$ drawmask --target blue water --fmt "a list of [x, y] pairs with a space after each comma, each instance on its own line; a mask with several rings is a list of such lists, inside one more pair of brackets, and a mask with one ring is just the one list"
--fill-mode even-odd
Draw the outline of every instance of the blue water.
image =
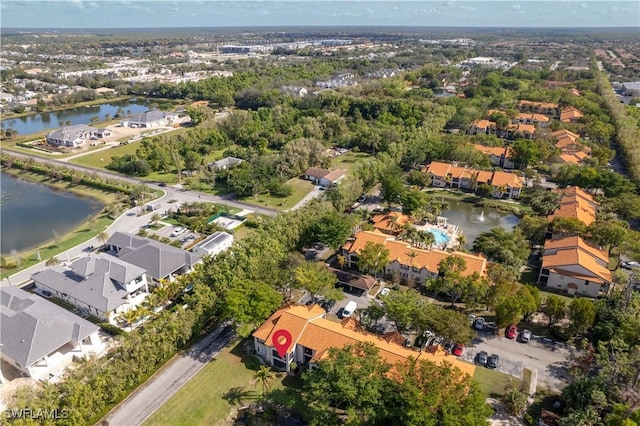
[[439, 246], [443, 244], [447, 243], [451, 240], [450, 239], [446, 234], [445, 232], [439, 229], [434, 228], [430, 228], [427, 232], [431, 232], [435, 237], [435, 245]]
[[70, 121], [72, 125], [83, 124], [89, 125], [92, 117], [97, 116], [103, 121], [107, 113], [112, 117], [117, 113], [118, 108], [122, 108], [126, 114], [128, 110], [132, 114], [148, 111], [150, 102], [144, 99], [133, 100], [133, 99], [90, 106], [86, 106], [73, 108], [52, 112], [39, 113], [17, 118], [2, 120], [1, 125], [3, 129], [11, 128], [18, 131], [18, 135], [26, 135], [60, 127], [60, 121], [65, 122]]
[[18, 179], [4, 173], [0, 173], [1, 196], [0, 223], [0, 254], [7, 255], [14, 251], [18, 253], [25, 250], [36, 247], [54, 238], [54, 232], [61, 236], [75, 228], [90, 216], [95, 215], [103, 208], [102, 204], [91, 198], [80, 197], [71, 193], [55, 190], [47, 186]]

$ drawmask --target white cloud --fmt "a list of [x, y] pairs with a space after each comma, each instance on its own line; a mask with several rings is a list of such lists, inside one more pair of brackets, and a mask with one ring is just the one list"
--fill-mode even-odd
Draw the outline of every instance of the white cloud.
[[516, 10], [520, 10], [521, 8], [521, 6], [516, 4], [517, 5], [513, 5], [512, 8]]

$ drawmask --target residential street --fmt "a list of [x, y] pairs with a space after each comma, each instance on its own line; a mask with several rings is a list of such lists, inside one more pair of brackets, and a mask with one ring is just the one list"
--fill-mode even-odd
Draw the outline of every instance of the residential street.
[[[277, 214], [278, 210], [253, 205], [207, 194], [202, 194], [178, 188], [168, 187], [162, 187], [139, 180], [109, 172], [97, 171], [93, 169], [81, 166], [69, 164], [63, 166], [81, 171], [89, 171], [98, 175], [136, 184], [143, 184], [149, 187], [164, 191], [165, 195], [159, 199], [153, 201], [152, 204], [160, 205], [158, 212], [162, 213], [176, 205], [175, 203], [169, 203], [169, 201], [186, 202], [207, 201], [226, 205], [232, 207], [249, 210], [262, 214], [273, 216]], [[136, 233], [140, 227], [148, 223], [154, 212], [149, 212], [142, 216], [138, 216], [141, 207], [136, 207], [126, 211], [105, 230], [109, 236], [118, 231]], [[42, 262], [23, 270], [4, 279], [0, 284], [18, 286], [24, 284], [35, 273], [47, 269], [45, 265], [47, 259], [42, 259]], [[61, 253], [57, 257], [63, 262], [77, 257], [86, 251], [88, 246], [99, 247], [102, 243], [96, 237]], [[37, 158], [11, 152], [11, 155], [23, 158], [32, 158], [36, 161], [43, 162], [55, 165], [61, 165], [58, 161]]]
[[168, 400], [184, 385], [193, 377], [210, 361], [216, 356], [218, 352], [232, 341], [235, 336], [229, 324], [223, 324], [218, 327], [190, 349], [167, 363], [162, 369], [148, 380], [119, 405], [112, 410], [99, 424], [103, 426], [136, 426], [140, 425]]

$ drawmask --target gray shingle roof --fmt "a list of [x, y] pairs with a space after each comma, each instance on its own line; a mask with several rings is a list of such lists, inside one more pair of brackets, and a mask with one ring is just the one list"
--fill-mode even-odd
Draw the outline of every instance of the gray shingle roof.
[[70, 342], [79, 342], [99, 330], [97, 326], [46, 300], [39, 296], [28, 293], [20, 289], [8, 286], [0, 288], [1, 315], [0, 320], [0, 351], [23, 367], [28, 367], [43, 357]]
[[143, 275], [145, 270], [137, 266], [129, 264], [115, 257], [103, 254], [99, 256], [93, 255], [87, 258], [83, 258], [71, 264], [71, 271], [63, 273], [50, 269], [35, 274], [31, 277], [36, 283], [60, 293], [64, 293], [103, 312], [108, 313], [125, 303], [128, 292], [123, 285]]
[[140, 267], [146, 270], [151, 277], [157, 280], [164, 278], [178, 270], [186, 266], [190, 268], [200, 260], [201, 256], [148, 238], [141, 237], [131, 234], [116, 232], [107, 240], [107, 245], [113, 245], [120, 249], [116, 256], [120, 259], [126, 262]]
[[139, 113], [132, 115], [130, 121], [138, 123], [150, 123], [154, 121], [161, 120], [168, 116], [175, 116], [175, 114], [165, 112], [157, 110], [148, 111], [143, 113]]

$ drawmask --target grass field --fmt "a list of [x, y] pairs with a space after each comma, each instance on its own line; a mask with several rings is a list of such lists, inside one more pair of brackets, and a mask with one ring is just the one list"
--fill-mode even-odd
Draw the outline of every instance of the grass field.
[[119, 146], [95, 153], [89, 154], [70, 160], [70, 162], [94, 168], [103, 169], [111, 162], [112, 157], [116, 156], [120, 156], [128, 154], [134, 154], [138, 146], [138, 142], [134, 142], [127, 145]]
[[475, 371], [473, 378], [473, 381], [477, 383], [481, 389], [487, 396], [494, 397], [498, 397], [502, 395], [506, 387], [510, 385], [519, 388], [522, 386], [522, 380], [518, 379], [514, 377], [488, 368], [478, 367]]
[[[260, 365], [256, 359], [244, 353], [241, 342], [230, 348], [226, 348], [145, 422], [144, 426], [197, 426], [226, 424], [226, 420], [234, 406], [246, 404], [256, 400], [260, 397], [261, 393], [260, 385], [256, 386], [252, 378]], [[280, 402], [293, 401], [294, 405], [296, 396], [294, 388], [299, 386], [298, 382], [291, 379], [284, 374], [279, 374], [277, 378], [271, 385], [271, 392], [276, 400]]]
[[292, 186], [294, 191], [291, 196], [284, 198], [277, 197], [264, 194], [260, 194], [254, 197], [248, 197], [240, 200], [247, 203], [282, 210], [286, 210], [293, 207], [314, 189], [314, 185], [309, 181], [304, 180], [297, 178], [292, 178], [285, 184]]
[[349, 172], [352, 172], [357, 166], [359, 162], [367, 158], [371, 158], [370, 154], [362, 152], [353, 152], [351, 151], [339, 156], [333, 158], [331, 162], [331, 168], [340, 168], [345, 169]]

